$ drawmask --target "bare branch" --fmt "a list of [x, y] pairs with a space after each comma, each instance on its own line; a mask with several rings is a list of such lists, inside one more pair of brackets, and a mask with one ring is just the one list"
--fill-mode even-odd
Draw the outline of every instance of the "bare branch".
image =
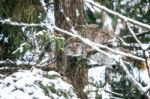
[[106, 12], [114, 15], [122, 19], [126, 22], [128, 22], [141, 26], [145, 28], [150, 29], [150, 25], [142, 23], [133, 19], [126, 17], [118, 13], [107, 8], [92, 1], [86, 0], [83, 1], [86, 2], [102, 10], [106, 11]]
[[132, 45], [124, 41], [121, 37], [116, 37], [121, 41], [122, 45], [129, 47]]
[[131, 28], [129, 24], [130, 23], [126, 23], [129, 30], [131, 34], [136, 41], [140, 46], [143, 50], [144, 49], [141, 43], [136, 36], [134, 32]]
[[123, 95], [115, 92], [111, 92], [105, 89], [103, 90], [106, 92], [120, 97], [123, 97]]
[[[150, 31], [148, 30], [146, 31], [144, 31], [139, 33], [135, 33], [135, 34], [137, 37], [140, 36], [147, 34], [149, 34]], [[121, 37], [125, 39], [131, 37], [133, 36], [131, 35], [127, 35], [125, 36]]]

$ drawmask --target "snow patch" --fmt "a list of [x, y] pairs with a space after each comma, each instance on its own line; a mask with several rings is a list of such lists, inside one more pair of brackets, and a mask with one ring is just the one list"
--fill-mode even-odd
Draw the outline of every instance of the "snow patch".
[[74, 88], [69, 84], [64, 81], [59, 77], [52, 78], [52, 79], [47, 77], [50, 77], [47, 75], [55, 75], [59, 76], [61, 75], [54, 71], [49, 71], [48, 73], [44, 72], [42, 72], [40, 71], [42, 70], [33, 68], [32, 71], [26, 71], [28, 70], [20, 71], [19, 71], [9, 76], [2, 80], [0, 80], [0, 99], [78, 99], [78, 98], [74, 91]]

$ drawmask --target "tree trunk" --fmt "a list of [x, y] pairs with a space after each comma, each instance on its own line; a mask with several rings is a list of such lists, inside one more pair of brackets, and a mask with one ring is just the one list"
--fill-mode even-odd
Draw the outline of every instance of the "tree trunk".
[[[72, 84], [75, 88], [80, 98], [81, 97], [82, 99], [86, 99], [86, 97], [83, 93], [83, 89], [84, 87], [87, 83], [87, 68], [86, 63], [87, 62], [83, 61], [82, 56], [74, 56], [70, 55], [68, 56], [62, 51], [58, 51], [60, 52], [56, 52], [56, 56], [57, 66], [56, 66], [58, 70], [62, 72], [63, 69], [63, 71], [65, 76], [67, 76], [70, 80]], [[63, 29], [70, 31], [70, 30], [74, 25], [74, 27], [79, 25], [83, 25], [84, 21], [83, 8], [83, 1], [81, 0], [55, 0], [54, 5], [55, 18], [55, 22], [56, 26], [57, 26]], [[65, 37], [66, 41], [69, 37], [65, 35], [62, 35]], [[64, 69], [65, 65], [66, 67], [64, 71]], [[73, 46], [76, 47], [78, 46]]]

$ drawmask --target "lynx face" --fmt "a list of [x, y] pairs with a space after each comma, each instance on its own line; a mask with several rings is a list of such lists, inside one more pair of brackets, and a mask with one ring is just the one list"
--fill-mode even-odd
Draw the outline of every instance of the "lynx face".
[[[111, 37], [110, 34], [109, 34], [100, 28], [96, 25], [92, 25], [94, 24], [90, 25], [86, 27], [80, 26], [81, 27], [76, 27], [75, 30], [77, 30], [79, 34], [80, 35], [85, 38], [87, 38], [92, 41], [96, 43], [104, 44], [108, 42], [108, 40], [112, 39], [112, 35]], [[66, 54], [71, 55], [83, 54], [85, 55], [90, 51], [92, 50], [90, 47], [84, 44], [79, 40], [76, 38], [71, 37], [67, 40], [66, 45]]]
[[71, 38], [73, 37], [69, 38], [66, 42], [66, 50], [65, 51], [66, 55], [81, 55], [82, 53], [83, 48], [81, 47], [83, 47], [81, 43], [77, 38]]

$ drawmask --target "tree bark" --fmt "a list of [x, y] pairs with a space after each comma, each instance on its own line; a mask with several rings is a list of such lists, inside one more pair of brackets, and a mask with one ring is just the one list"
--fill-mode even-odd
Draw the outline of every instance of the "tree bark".
[[[67, 76], [70, 80], [72, 84], [75, 88], [80, 98], [84, 99], [88, 98], [83, 94], [83, 89], [86, 84], [87, 84], [87, 80], [88, 74], [87, 75], [88, 70], [87, 69], [86, 63], [87, 62], [83, 61], [82, 56], [70, 56], [72, 55], [67, 56], [63, 51], [58, 51], [60, 52], [56, 52], [56, 56], [57, 66], [56, 66], [58, 70], [62, 72], [63, 69], [63, 71], [65, 76]], [[83, 25], [84, 21], [83, 8], [83, 1], [81, 0], [55, 0], [54, 5], [55, 18], [55, 22], [56, 26], [57, 26], [63, 29], [70, 31], [71, 28], [79, 25]], [[67, 39], [70, 38], [65, 35], [63, 35], [67, 41]], [[64, 69], [65, 65], [66, 67], [64, 71]], [[78, 46], [73, 46], [76, 47]]]

